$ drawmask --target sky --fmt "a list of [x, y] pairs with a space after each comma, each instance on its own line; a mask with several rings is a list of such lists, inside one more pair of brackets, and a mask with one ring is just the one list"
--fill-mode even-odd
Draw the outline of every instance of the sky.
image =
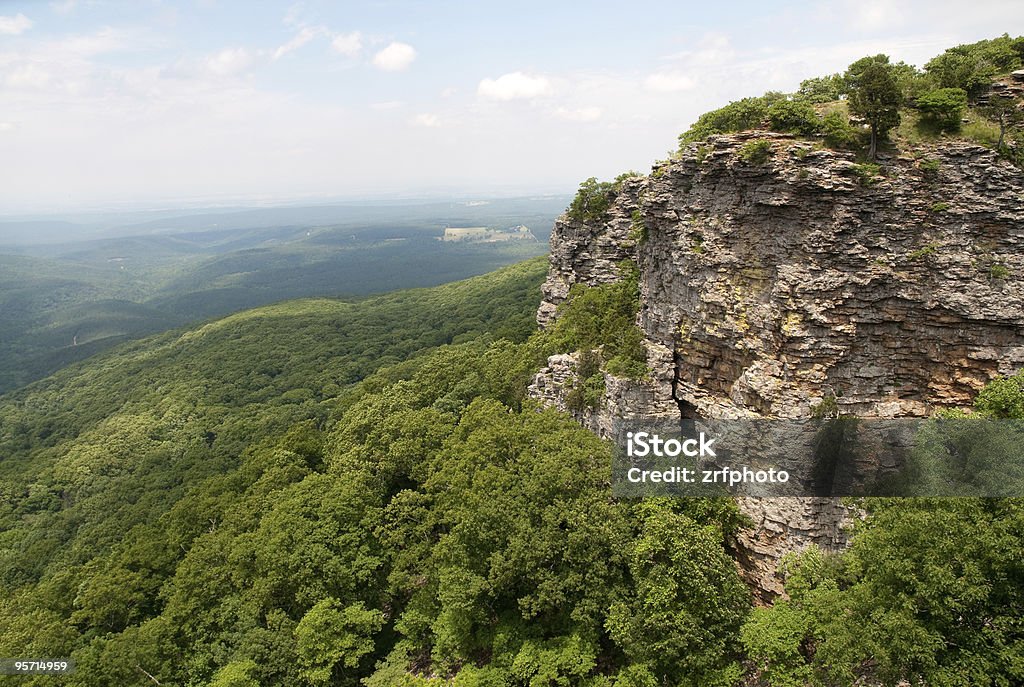
[[804, 78], [840, 71], [857, 58], [881, 52], [919, 66], [944, 48], [1024, 28], [1024, 3], [975, 1], [737, 2], [520, 0], [516, 2], [379, 0], [365, 2], [164, 0], [0, 0], [0, 214], [63, 212], [70, 210], [311, 202], [343, 199], [569, 192], [587, 177], [609, 178], [628, 169], [644, 171], [675, 146], [676, 139], [702, 112], [766, 90], [794, 91]]

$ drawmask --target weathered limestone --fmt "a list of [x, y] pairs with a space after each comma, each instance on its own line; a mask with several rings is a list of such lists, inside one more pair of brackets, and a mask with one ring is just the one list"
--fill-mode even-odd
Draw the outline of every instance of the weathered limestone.
[[[855, 163], [852, 154], [827, 150], [782, 134], [758, 132], [715, 137], [687, 147], [678, 158], [654, 170], [649, 177], [626, 181], [601, 222], [581, 223], [562, 216], [552, 233], [550, 268], [537, 321], [546, 326], [574, 283], [598, 284], [618, 279], [616, 264], [627, 257], [639, 264], [642, 308], [637, 321], [647, 338], [652, 380], [644, 386], [608, 377], [605, 405], [582, 422], [604, 436], [613, 436], [616, 413], [677, 413], [720, 418], [751, 416], [803, 418], [826, 397], [835, 397], [841, 412], [874, 417], [924, 416], [939, 408], [966, 405], [986, 382], [1024, 366], [1024, 174], [986, 148], [962, 142], [919, 148], [915, 154], [880, 159], [881, 172]], [[738, 542], [738, 557], [755, 583], [768, 594], [780, 590], [772, 572], [781, 553], [813, 542], [831, 548], [846, 543], [839, 525], [847, 512], [830, 500], [807, 500], [804, 504], [745, 501], [744, 508], [758, 524]], [[553, 404], [572, 373], [569, 359], [553, 360], [531, 388], [531, 393]], [[755, 139], [769, 140], [772, 154], [763, 165], [744, 160], [742, 147]], [[635, 210], [646, 228], [646, 240], [631, 237]]]

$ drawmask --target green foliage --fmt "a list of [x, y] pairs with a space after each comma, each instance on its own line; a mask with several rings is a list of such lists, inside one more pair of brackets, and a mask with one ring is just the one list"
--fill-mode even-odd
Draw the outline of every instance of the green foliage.
[[247, 658], [246, 660], [230, 663], [217, 671], [213, 679], [210, 683], [210, 687], [259, 687], [259, 684], [253, 677], [257, 667], [255, 661]]
[[886, 55], [878, 55], [871, 57], [865, 57], [851, 64], [845, 75], [849, 90], [849, 108], [852, 113], [864, 117], [871, 128], [871, 143], [869, 157], [874, 158], [878, 140], [886, 137], [889, 131], [900, 124], [899, 108], [903, 102], [903, 96], [896, 79], [896, 72]]
[[833, 74], [827, 76], [808, 79], [802, 81], [794, 99], [809, 103], [826, 103], [838, 100], [847, 95], [847, 84], [845, 78], [840, 74]]
[[[475, 280], [350, 303], [323, 300], [288, 303], [236, 315], [193, 331], [131, 344], [86, 366], [71, 369], [0, 401], [0, 494], [0, 636], [5, 655], [74, 655], [80, 665], [75, 684], [101, 684], [102, 675], [119, 684], [151, 684], [135, 665], [165, 681], [242, 679], [243, 672], [260, 684], [298, 684], [293, 632], [306, 611], [324, 597], [380, 610], [379, 556], [366, 519], [381, 497], [365, 480], [304, 479], [323, 468], [327, 451], [320, 426], [330, 422], [338, 403], [352, 405], [353, 384], [368, 376], [410, 374], [390, 365], [442, 344], [500, 335], [522, 343], [531, 330], [546, 263], [538, 260]], [[423, 374], [419, 382], [436, 392], [438, 408], [457, 407], [481, 388], [515, 405], [535, 364], [532, 351], [508, 340], [490, 349], [485, 340], [460, 357], [445, 381]], [[418, 437], [405, 450], [392, 452], [392, 474], [399, 474], [448, 422], [396, 415]], [[256, 662], [255, 672], [240, 667], [248, 658]]]
[[[343, 684], [357, 684], [356, 677], [360, 663], [374, 652], [374, 635], [379, 632], [384, 622], [383, 612], [375, 609], [366, 609], [361, 602], [342, 608], [338, 600], [328, 597], [316, 603], [305, 615], [295, 628], [296, 648], [299, 663], [302, 667], [301, 675], [312, 685]], [[353, 676], [346, 680], [345, 675]]]
[[959, 130], [962, 118], [967, 107], [967, 92], [960, 88], [940, 88], [921, 94], [917, 99], [916, 103], [924, 118], [932, 122], [940, 129], [946, 131], [954, 131]]
[[567, 211], [569, 217], [579, 222], [598, 221], [607, 210], [616, 191], [616, 182], [598, 182], [595, 177], [590, 177], [581, 184]]
[[768, 115], [768, 111], [772, 104], [785, 98], [781, 93], [767, 93], [763, 96], [747, 98], [732, 102], [722, 108], [701, 115], [695, 124], [679, 137], [680, 146], [693, 142], [703, 141], [710, 135], [741, 131], [760, 128]]
[[821, 130], [822, 123], [812, 105], [806, 101], [783, 99], [775, 102], [766, 110], [771, 130], [781, 132], [788, 132], [809, 135], [816, 134]]
[[824, 136], [826, 145], [835, 148], [851, 148], [860, 143], [860, 136], [858, 130], [850, 124], [847, 115], [839, 109], [833, 109], [823, 117], [821, 125], [821, 132]]
[[[966, 684], [1011, 685], [1024, 681], [1024, 626], [1018, 621], [1024, 612], [1024, 569], [1020, 557], [1020, 544], [1024, 531], [1024, 508], [1018, 499], [898, 499], [861, 499], [869, 517], [857, 524], [849, 550], [829, 556], [813, 549], [790, 561], [785, 585], [791, 599], [751, 613], [741, 633], [745, 649], [769, 685], [896, 683], [951, 685]], [[991, 382], [978, 394], [974, 410], [982, 417], [1024, 419], [1024, 377], [1024, 373]], [[977, 444], [981, 434], [966, 436], [968, 448]], [[1006, 449], [1020, 451], [1018, 439]]]
[[[742, 634], [773, 685], [801, 684], [811, 670], [825, 684], [851, 684], [863, 680], [894, 684], [901, 680], [916, 684], [1014, 684], [1024, 678], [1018, 617], [1022, 608], [1021, 568], [1017, 556], [1024, 512], [1015, 501], [952, 499], [895, 499], [867, 502], [871, 516], [859, 527], [851, 548], [832, 569], [815, 564], [815, 553], [803, 557], [814, 570], [787, 579], [792, 601], [755, 614]], [[811, 656], [799, 649], [807, 645], [815, 648]]]
[[647, 241], [648, 237], [648, 229], [642, 212], [638, 209], [632, 211], [631, 216], [630, 238], [634, 241], [641, 244]]
[[1024, 419], [1024, 373], [1018, 373], [1014, 375], [997, 379], [987, 384], [978, 395], [974, 404], [977, 411], [987, 417], [1002, 419]]
[[567, 300], [561, 307], [558, 318], [547, 338], [554, 350], [568, 352], [579, 350], [600, 350], [602, 359], [606, 361], [605, 368], [612, 374], [635, 378], [643, 376], [647, 371], [645, 350], [642, 345], [643, 335], [634, 322], [639, 308], [639, 273], [636, 264], [626, 260], [620, 267], [621, 277], [617, 282], [590, 287], [580, 284], [573, 287]]
[[925, 159], [918, 162], [918, 167], [926, 177], [933, 177], [937, 175], [941, 168], [941, 162], [936, 159]]
[[811, 417], [817, 419], [825, 419], [838, 417], [839, 413], [838, 403], [834, 395], [826, 395], [820, 402], [811, 406]]
[[691, 236], [691, 248], [692, 252], [699, 255], [705, 252], [703, 236], [699, 233], [694, 232]]
[[[604, 687], [678, 675], [695, 684], [715, 684], [735, 675], [735, 632], [747, 600], [724, 546], [740, 517], [728, 501], [663, 505], [657, 515], [614, 500], [609, 493], [610, 448], [563, 414], [522, 403], [520, 389], [555, 341], [601, 340], [592, 350], [626, 352], [614, 327], [636, 328], [636, 267], [624, 265], [623, 282], [576, 293], [552, 332], [522, 337], [517, 313], [533, 311], [544, 264], [535, 262], [461, 284], [341, 305], [345, 318], [332, 320], [331, 301], [288, 303], [218, 321], [186, 334], [140, 342], [0, 404], [4, 464], [0, 511], [0, 652], [74, 657], [79, 666], [69, 685], [145, 684], [288, 685], [347, 684], [427, 686], [455, 685], [574, 684]], [[610, 611], [623, 600], [644, 598], [644, 614], [653, 613], [657, 590], [643, 568], [650, 564], [673, 581], [677, 599], [661, 627], [661, 646], [694, 654], [680, 663], [635, 661], [626, 655], [646, 656], [624, 611]], [[258, 384], [225, 392], [219, 387], [250, 367], [261, 371]], [[441, 324], [466, 341], [423, 349]], [[580, 374], [600, 377], [599, 357], [592, 351], [580, 360]], [[350, 365], [371, 347], [377, 352], [343, 380], [333, 366]], [[46, 417], [22, 414], [23, 405], [49, 409]], [[663, 547], [653, 563], [643, 558], [654, 546]], [[275, 356], [258, 356], [256, 346], [278, 350]], [[518, 341], [493, 339], [502, 329]], [[300, 387], [311, 392], [281, 400]]]
[[772, 151], [772, 145], [770, 141], [762, 139], [746, 142], [738, 151], [738, 156], [743, 160], [751, 164], [758, 165], [764, 164], [770, 159]]
[[1020, 68], [1024, 57], [1024, 38], [1011, 38], [1006, 34], [1000, 37], [971, 44], [960, 45], [949, 49], [931, 60], [925, 66], [926, 71], [940, 88], [958, 88], [964, 90], [972, 99], [986, 90], [996, 76]]
[[852, 167], [852, 170], [857, 177], [861, 185], [867, 187], [874, 185], [877, 181], [877, 177], [882, 174], [882, 169], [879, 165], [872, 163], [858, 163]]
[[[1024, 144], [1004, 145], [1004, 138], [1024, 116], [1013, 98], [995, 98], [993, 106], [980, 109], [977, 113], [997, 125], [993, 127], [973, 119], [961, 128], [960, 122], [966, 112], [965, 96], [970, 102], [991, 83], [993, 77], [1022, 65], [1024, 39], [1005, 36], [951, 49], [929, 62], [924, 72], [904, 62], [891, 63], [886, 55], [869, 56], [856, 61], [841, 75], [837, 74], [805, 80], [793, 95], [770, 92], [760, 97], [745, 98], [703, 115], [679, 138], [680, 148], [688, 144], [705, 140], [708, 136], [763, 128], [806, 135], [823, 135], [827, 146], [844, 150], [862, 146], [862, 128], [850, 123], [847, 112], [870, 126], [868, 158], [874, 159], [879, 144], [899, 127], [898, 141], [912, 144], [941, 137], [943, 133], [958, 133], [964, 138], [1000, 148], [1004, 156], [1016, 164], [1024, 165]], [[820, 118], [812, 105], [832, 103], [830, 111]], [[699, 147], [696, 161], [703, 162], [707, 150]], [[903, 107], [908, 101], [917, 103], [919, 110]], [[900, 128], [901, 121], [910, 118], [912, 126]]]
[[771, 687], [803, 687], [810, 682], [813, 673], [802, 650], [810, 630], [807, 615], [786, 601], [777, 601], [772, 607], [755, 609], [742, 628], [741, 639], [747, 655], [755, 664], [760, 675]]
[[612, 605], [607, 621], [609, 635], [634, 663], [645, 666], [660, 684], [699, 685], [715, 684], [736, 671], [730, 660], [735, 656], [737, 632], [748, 608], [749, 596], [732, 563], [720, 548], [722, 532], [714, 527], [700, 525], [685, 514], [677, 512], [666, 502], [649, 500], [636, 506], [640, 529], [627, 554], [631, 577], [636, 586], [635, 594]]
[[897, 85], [905, 100], [916, 98], [926, 91], [935, 86], [929, 76], [914, 66], [901, 61], [892, 65], [893, 73]]
[[989, 269], [989, 274], [992, 279], [1005, 279], [1010, 276], [1011, 272], [1006, 266], [997, 263], [991, 265]]
[[912, 261], [919, 260], [934, 255], [938, 249], [938, 244], [931, 243], [908, 254], [908, 259]]
[[569, 410], [580, 413], [586, 409], [596, 409], [600, 406], [605, 390], [605, 381], [601, 371], [601, 363], [600, 352], [593, 350], [584, 350], [580, 352], [579, 359], [576, 369], [576, 383], [566, 396], [566, 404]]
[[943, 201], [937, 201], [930, 206], [930, 210], [935, 213], [939, 213], [947, 211], [950, 207], [950, 203]]

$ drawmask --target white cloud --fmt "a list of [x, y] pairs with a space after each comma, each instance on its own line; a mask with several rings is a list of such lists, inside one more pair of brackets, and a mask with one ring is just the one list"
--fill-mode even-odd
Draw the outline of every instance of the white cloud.
[[227, 48], [208, 58], [205, 62], [206, 69], [211, 73], [218, 76], [229, 76], [245, 70], [255, 62], [255, 55], [245, 48]]
[[354, 57], [360, 53], [363, 47], [362, 40], [362, 34], [358, 31], [354, 31], [349, 33], [337, 34], [332, 41], [332, 49], [338, 53], [350, 57]]
[[602, 114], [602, 109], [597, 107], [587, 107], [572, 109], [563, 107], [559, 107], [555, 112], [556, 116], [568, 121], [579, 122], [592, 122], [598, 120]]
[[427, 113], [417, 114], [412, 120], [412, 123], [417, 126], [432, 128], [435, 128], [441, 125], [439, 118], [435, 114]]
[[896, 4], [874, 0], [856, 0], [856, 2], [846, 2], [846, 11], [852, 18], [854, 27], [867, 31], [876, 31], [882, 29], [900, 27], [905, 23], [905, 16], [901, 8]]
[[672, 55], [668, 55], [663, 59], [672, 60], [681, 60], [696, 64], [716, 64], [736, 59], [739, 55], [732, 46], [731, 40], [727, 34], [716, 31], [708, 31], [700, 37], [692, 48]]
[[403, 107], [406, 103], [403, 101], [383, 101], [381, 102], [370, 103], [370, 107], [375, 110], [382, 111], [391, 110]]
[[273, 60], [277, 60], [285, 55], [298, 49], [305, 45], [315, 38], [323, 30], [316, 28], [308, 27], [304, 27], [290, 40], [277, 48], [273, 54]]
[[377, 67], [385, 71], [400, 71], [406, 69], [416, 58], [416, 52], [414, 48], [407, 44], [399, 42], [393, 42], [376, 54], [373, 59], [373, 64]]
[[78, 0], [63, 0], [59, 2], [51, 2], [50, 4], [52, 9], [58, 14], [65, 15], [73, 11], [78, 3]]
[[33, 63], [27, 63], [10, 70], [3, 82], [9, 87], [19, 89], [43, 89], [50, 85], [52, 77], [51, 72], [41, 65]]
[[289, 7], [283, 19], [283, 23], [288, 26], [301, 26], [302, 24], [301, 16], [305, 10], [305, 8], [302, 2], [297, 2]]
[[533, 76], [517, 71], [500, 76], [496, 79], [486, 78], [479, 83], [478, 90], [479, 95], [496, 100], [505, 101], [517, 99], [530, 99], [549, 94], [552, 89], [550, 81], [544, 76]]
[[11, 35], [18, 35], [32, 27], [33, 21], [23, 14], [20, 13], [14, 16], [4, 15], [0, 15], [0, 34]]
[[676, 92], [688, 90], [694, 87], [695, 83], [693, 79], [684, 74], [673, 72], [659, 72], [648, 76], [644, 82], [645, 87], [650, 90], [658, 92]]

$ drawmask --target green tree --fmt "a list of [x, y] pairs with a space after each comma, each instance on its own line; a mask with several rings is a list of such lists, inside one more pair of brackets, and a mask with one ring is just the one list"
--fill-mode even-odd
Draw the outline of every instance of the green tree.
[[928, 62], [925, 66], [926, 71], [939, 87], [948, 88], [962, 88], [972, 100], [987, 90], [996, 75], [1020, 68], [1024, 54], [1024, 38], [1011, 38], [1005, 33], [1002, 37], [961, 45], [948, 49]]
[[887, 55], [879, 55], [863, 58], [851, 64], [845, 75], [849, 90], [849, 104], [851, 112], [865, 118], [871, 129], [869, 159], [876, 159], [878, 140], [885, 138], [890, 130], [898, 125], [900, 121], [899, 108], [904, 100], [896, 80], [894, 70]]
[[916, 104], [926, 120], [934, 122], [937, 127], [943, 130], [954, 131], [960, 128], [961, 119], [967, 107], [967, 94], [962, 88], [941, 88], [925, 92], [917, 98]]
[[632, 662], [646, 666], [658, 679], [658, 684], [689, 685], [730, 684], [737, 676], [732, 660], [739, 628], [749, 607], [749, 593], [740, 580], [734, 564], [721, 548], [723, 532], [716, 526], [699, 524], [685, 514], [676, 512], [670, 502], [650, 499], [635, 506], [639, 522], [639, 532], [629, 548], [629, 564], [635, 592], [611, 607], [607, 622], [609, 634]]
[[821, 127], [821, 122], [812, 105], [807, 102], [799, 100], [779, 100], [768, 107], [767, 114], [772, 130], [783, 132], [792, 132], [807, 135], [817, 133]]
[[994, 380], [982, 389], [975, 401], [975, 408], [982, 414], [988, 417], [1003, 419], [1024, 419], [1024, 370], [1014, 375]]
[[767, 116], [769, 107], [774, 103], [786, 97], [781, 93], [769, 92], [759, 97], [750, 97], [732, 102], [721, 108], [701, 115], [693, 125], [679, 137], [680, 145], [703, 140], [711, 135], [748, 130], [761, 127]]
[[801, 82], [800, 87], [793, 98], [810, 103], [826, 103], [838, 100], [847, 95], [847, 86], [845, 80], [841, 74], [836, 73], [826, 76], [807, 79]]
[[337, 599], [327, 598], [317, 603], [303, 618], [295, 629], [296, 644], [303, 675], [312, 685], [338, 684], [337, 680], [345, 677], [344, 684], [356, 684], [357, 670], [364, 658], [372, 654], [375, 646], [374, 637], [385, 623], [383, 613], [375, 609], [366, 609], [362, 603], [353, 604], [343, 608]]
[[1024, 510], [1016, 500], [972, 499], [882, 499], [865, 503], [871, 515], [857, 529], [851, 548], [832, 565], [817, 551], [802, 556], [786, 582], [792, 600], [752, 616], [744, 632], [747, 648], [776, 685], [786, 685], [805, 676], [809, 665], [824, 684], [850, 685], [864, 681], [893, 685], [900, 683], [939, 685], [1013, 685], [1024, 679], [1024, 566], [1020, 559], [1020, 541], [1024, 531]]
[[232, 662], [218, 671], [208, 687], [260, 687], [254, 676], [258, 665], [251, 659]]
[[892, 65], [893, 71], [893, 75], [903, 96], [904, 100], [916, 97], [933, 87], [934, 85], [928, 75], [913, 65], [900, 61]]
[[834, 109], [826, 114], [822, 120], [821, 129], [827, 145], [837, 148], [844, 148], [854, 146], [861, 137], [857, 128], [851, 125], [848, 118], [844, 112], [838, 109]]
[[996, 146], [997, 150], [1003, 150], [1007, 130], [1024, 122], [1024, 111], [1021, 107], [1021, 103], [1012, 97], [1003, 97], [992, 94], [987, 104], [978, 108], [982, 115], [999, 125], [1000, 131], [999, 138]]
[[567, 211], [568, 216], [580, 222], [598, 220], [608, 210], [614, 191], [615, 182], [600, 182], [594, 177], [590, 177], [580, 184], [580, 186]]

